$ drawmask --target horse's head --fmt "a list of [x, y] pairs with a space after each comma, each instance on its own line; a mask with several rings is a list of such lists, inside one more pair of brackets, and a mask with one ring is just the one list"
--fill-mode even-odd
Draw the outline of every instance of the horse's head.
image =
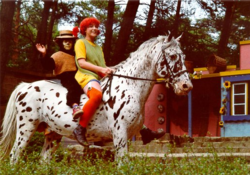
[[191, 90], [192, 90], [193, 86], [189, 78], [189, 75], [186, 68], [184, 63], [185, 61], [185, 56], [180, 48], [180, 45], [179, 40], [181, 36], [176, 39], [168, 37], [169, 36], [160, 36], [157, 38], [162, 44], [158, 46], [161, 50], [157, 57], [156, 68], [156, 73], [157, 73], [159, 77], [164, 78], [167, 80], [167, 84], [169, 84], [173, 86], [174, 92], [178, 95], [185, 95]]

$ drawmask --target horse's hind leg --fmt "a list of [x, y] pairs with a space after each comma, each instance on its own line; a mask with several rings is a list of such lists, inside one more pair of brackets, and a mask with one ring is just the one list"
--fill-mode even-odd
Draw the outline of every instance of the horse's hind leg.
[[[30, 122], [28, 123], [21, 123], [20, 121], [18, 122], [17, 123], [16, 138], [14, 144], [14, 145], [11, 151], [10, 156], [10, 162], [12, 163], [16, 163], [24, 151], [26, 147], [30, 141], [31, 137], [32, 137], [36, 130], [36, 126], [35, 124]], [[19, 119], [20, 120], [21, 116]]]
[[60, 144], [62, 137], [62, 136], [54, 132], [51, 133], [45, 136], [45, 140], [41, 154], [41, 155], [43, 158], [43, 160], [50, 160], [53, 153], [56, 151]]

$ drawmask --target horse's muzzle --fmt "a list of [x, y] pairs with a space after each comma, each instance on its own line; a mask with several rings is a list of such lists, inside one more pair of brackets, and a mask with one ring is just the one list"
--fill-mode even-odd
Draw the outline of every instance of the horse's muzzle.
[[175, 83], [173, 88], [175, 93], [175, 94], [180, 95], [187, 95], [189, 91], [191, 91], [193, 88], [193, 86], [190, 80], [183, 80]]

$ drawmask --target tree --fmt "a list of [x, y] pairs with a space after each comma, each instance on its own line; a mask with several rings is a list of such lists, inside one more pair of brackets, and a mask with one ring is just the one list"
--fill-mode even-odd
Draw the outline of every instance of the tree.
[[218, 50], [217, 54], [223, 57], [225, 56], [224, 54], [226, 50], [230, 35], [235, 11], [235, 7], [236, 3], [232, 1], [227, 1], [225, 2], [224, 2], [226, 9], [225, 16], [222, 29], [221, 32], [220, 39], [219, 43]]
[[131, 31], [133, 27], [134, 20], [136, 16], [137, 11], [139, 4], [139, 0], [129, 0], [127, 4], [127, 6], [125, 12], [123, 16], [123, 20], [121, 24], [121, 27], [119, 32], [118, 41], [117, 41], [113, 57], [112, 64], [117, 64], [125, 59], [125, 57], [124, 53], [126, 49]]
[[145, 29], [144, 35], [143, 39], [145, 40], [149, 39], [151, 34], [151, 30], [152, 26], [151, 25], [153, 22], [153, 18], [155, 10], [155, 8], [156, 0], [151, 0], [150, 7], [148, 14], [148, 16]]
[[36, 43], [40, 43], [46, 45], [47, 31], [48, 22], [50, 9], [52, 7], [53, 3], [53, 1], [48, 1], [44, 0], [44, 7], [42, 15], [42, 20], [38, 29], [37, 37], [36, 39]]
[[115, 4], [114, 0], [109, 0], [108, 7], [108, 11], [107, 20], [105, 26], [106, 28], [105, 37], [104, 50], [103, 50], [107, 66], [108, 65], [109, 65], [111, 61], [110, 59], [111, 53], [110, 55], [111, 50], [112, 46], [111, 48], [112, 40], [113, 30], [113, 26], [114, 14]]
[[19, 56], [19, 51], [20, 53], [19, 49], [18, 44], [19, 46], [19, 35], [20, 19], [21, 3], [21, 1], [17, 1], [16, 4], [16, 10], [15, 19], [13, 20], [15, 24], [14, 26], [13, 39], [14, 46], [12, 58], [12, 61], [14, 65], [17, 63], [17, 60]]
[[175, 38], [178, 32], [179, 21], [180, 15], [181, 4], [182, 0], [178, 0], [176, 13], [175, 18], [174, 25], [173, 23], [173, 28], [171, 34], [171, 36], [172, 34]]
[[[50, 17], [50, 21], [49, 22], [47, 35], [48, 37], [46, 43], [46, 45], [51, 46], [51, 41], [53, 30], [54, 24], [56, 19], [56, 15], [58, 0], [55, 0], [53, 3], [52, 8], [52, 12]], [[48, 47], [47, 50], [48, 54], [50, 52], [51, 48], [52, 47]]]
[[[10, 54], [9, 55], [10, 50], [9, 50], [12, 38], [12, 30], [13, 18], [15, 10], [15, 1], [2, 1], [0, 16], [1, 23], [0, 32], [0, 64], [1, 66], [0, 73], [1, 89], [3, 86], [3, 81], [6, 64]], [[1, 98], [1, 103], [4, 99]]]

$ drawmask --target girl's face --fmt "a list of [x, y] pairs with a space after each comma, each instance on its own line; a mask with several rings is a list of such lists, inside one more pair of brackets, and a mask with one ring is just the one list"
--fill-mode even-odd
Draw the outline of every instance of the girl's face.
[[98, 26], [95, 24], [91, 24], [87, 27], [86, 31], [86, 35], [87, 37], [96, 38], [94, 37], [98, 36], [99, 32]]
[[70, 50], [71, 49], [73, 45], [73, 41], [69, 39], [64, 39], [62, 43], [65, 50]]

